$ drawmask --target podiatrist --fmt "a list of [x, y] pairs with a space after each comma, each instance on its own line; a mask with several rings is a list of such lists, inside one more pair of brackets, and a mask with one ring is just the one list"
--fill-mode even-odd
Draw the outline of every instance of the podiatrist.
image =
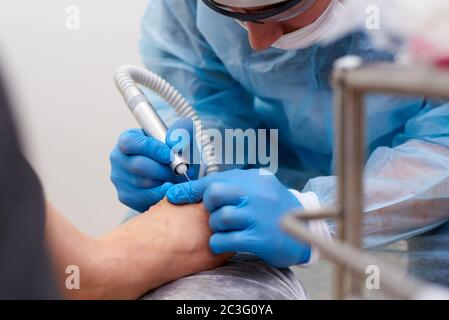
[[[345, 55], [358, 55], [367, 62], [394, 61], [394, 55], [375, 49], [362, 29], [332, 44], [325, 46], [317, 42], [332, 28], [331, 19], [344, 2], [337, 0], [151, 0], [143, 22], [143, 33], [140, 46], [146, 68], [161, 75], [177, 88], [195, 108], [205, 127], [223, 129], [274, 128], [279, 130], [280, 168], [276, 175], [262, 175], [259, 171], [243, 167], [201, 178], [196, 167], [188, 174], [197, 180], [187, 183], [173, 175], [168, 165], [170, 148], [137, 130], [124, 131], [111, 155], [112, 177], [121, 202], [142, 213], [165, 196], [176, 204], [203, 201], [210, 213], [210, 225], [214, 233], [209, 242], [214, 253], [231, 252], [247, 252], [256, 254], [274, 266], [285, 267], [297, 264], [310, 264], [318, 259], [319, 253], [307, 244], [299, 244], [281, 230], [280, 221], [284, 215], [296, 209], [310, 210], [334, 205], [336, 200], [336, 177], [332, 175], [334, 148], [332, 93], [330, 77], [334, 62]], [[365, 229], [365, 246], [372, 247], [414, 236], [444, 224], [448, 220], [449, 188], [449, 104], [443, 101], [429, 101], [426, 97], [411, 99], [401, 97], [374, 95], [367, 98], [366, 119], [366, 150], [369, 155], [365, 169], [366, 202]], [[192, 128], [188, 121], [177, 119], [173, 112], [164, 102], [152, 97], [166, 122], [176, 127]], [[310, 227], [318, 236], [327, 237], [335, 234], [335, 221], [319, 221]]]

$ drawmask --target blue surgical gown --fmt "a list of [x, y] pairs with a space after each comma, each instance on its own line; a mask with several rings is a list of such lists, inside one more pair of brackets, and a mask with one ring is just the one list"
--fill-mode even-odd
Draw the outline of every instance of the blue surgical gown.
[[[316, 193], [323, 207], [335, 205], [336, 179], [332, 172], [334, 156], [333, 109], [330, 77], [334, 61], [345, 55], [360, 55], [366, 62], [393, 61], [395, 56], [375, 49], [364, 33], [355, 33], [329, 46], [316, 45], [307, 49], [287, 51], [271, 48], [257, 53], [250, 47], [246, 31], [236, 21], [213, 12], [199, 0], [152, 0], [143, 20], [143, 32], [140, 43], [141, 52], [147, 68], [160, 74], [177, 88], [193, 105], [203, 121], [205, 128], [274, 128], [279, 130], [281, 165], [278, 176], [288, 186]], [[424, 97], [411, 98], [377, 95], [371, 95], [366, 102], [366, 148], [369, 155], [365, 171], [366, 204], [365, 227], [365, 243], [367, 247], [373, 247], [416, 235], [440, 226], [449, 219], [449, 104], [442, 101], [429, 100]], [[167, 122], [173, 117], [172, 110], [160, 100], [157, 104]], [[332, 220], [329, 224], [331, 230], [336, 230]]]

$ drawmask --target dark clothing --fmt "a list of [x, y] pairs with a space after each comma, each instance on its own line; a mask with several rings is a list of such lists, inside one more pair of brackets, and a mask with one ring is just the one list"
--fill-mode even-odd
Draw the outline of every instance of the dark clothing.
[[51, 275], [51, 270], [48, 257], [44, 247], [44, 233], [45, 207], [42, 189], [37, 176], [24, 158], [20, 149], [4, 88], [0, 82], [0, 299], [49, 299], [57, 297], [55, 283]]

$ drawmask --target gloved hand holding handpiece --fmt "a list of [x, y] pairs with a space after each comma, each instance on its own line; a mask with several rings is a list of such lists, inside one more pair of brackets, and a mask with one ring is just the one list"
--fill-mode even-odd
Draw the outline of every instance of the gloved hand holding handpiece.
[[[166, 144], [151, 136], [147, 136], [142, 129], [133, 129], [123, 132], [120, 136], [117, 144], [110, 155], [111, 169], [111, 179], [116, 188], [120, 201], [127, 206], [139, 212], [144, 212], [164, 198], [167, 191], [174, 183], [186, 182], [186, 178], [182, 175], [175, 175], [170, 165], [174, 154], [171, 148], [181, 149], [186, 150], [187, 147], [191, 150], [197, 147], [194, 142], [193, 130], [194, 124], [190, 119], [180, 119], [167, 131]], [[177, 129], [183, 129], [189, 134], [191, 145], [180, 146], [180, 144], [186, 144], [187, 139], [177, 140], [179, 136], [170, 134]], [[190, 179], [197, 179], [199, 171], [199, 164], [191, 164], [186, 173]], [[192, 152], [184, 154], [193, 154], [193, 150]]]

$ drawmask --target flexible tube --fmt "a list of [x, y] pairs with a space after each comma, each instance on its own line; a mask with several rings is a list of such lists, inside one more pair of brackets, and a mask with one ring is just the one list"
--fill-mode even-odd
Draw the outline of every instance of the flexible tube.
[[148, 102], [151, 107], [147, 98], [140, 89], [138, 85], [145, 87], [156, 93], [168, 103], [174, 110], [178, 116], [192, 119], [195, 126], [196, 135], [195, 138], [200, 149], [202, 162], [206, 167], [205, 174], [207, 175], [219, 171], [219, 166], [214, 154], [213, 142], [208, 134], [202, 130], [202, 124], [200, 119], [194, 109], [184, 97], [170, 84], [157, 74], [146, 69], [139, 67], [130, 65], [126, 65], [119, 68], [115, 75], [115, 80], [117, 87], [131, 111], [142, 101]]

